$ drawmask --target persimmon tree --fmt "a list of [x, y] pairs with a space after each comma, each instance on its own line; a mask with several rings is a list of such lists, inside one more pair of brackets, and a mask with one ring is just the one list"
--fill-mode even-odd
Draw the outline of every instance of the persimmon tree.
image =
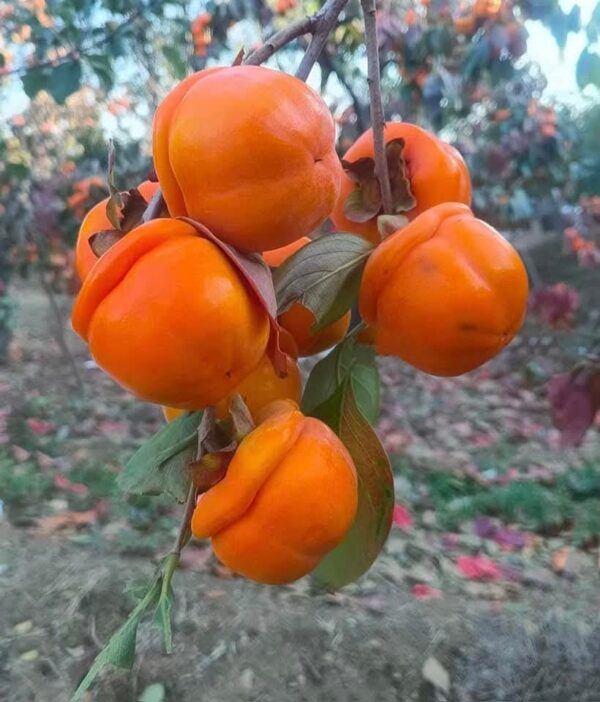
[[[79, 700], [105, 666], [132, 667], [138, 623], [151, 614], [162, 631], [166, 653], [172, 650], [173, 577], [189, 538], [210, 538], [216, 556], [238, 574], [265, 584], [282, 584], [310, 574], [318, 587], [335, 591], [366, 573], [384, 545], [393, 518], [393, 480], [389, 460], [373, 428], [380, 408], [376, 354], [397, 356], [428, 373], [457, 376], [484, 363], [510, 342], [524, 320], [528, 287], [526, 269], [511, 245], [470, 211], [471, 184], [467, 166], [457, 150], [423, 129], [385, 121], [375, 1], [361, 2], [371, 126], [341, 162], [336, 154], [334, 120], [324, 100], [305, 83], [343, 16], [348, 0], [329, 0], [314, 14], [288, 23], [248, 54], [240, 51], [232, 64], [199, 70], [174, 87], [157, 107], [153, 123], [154, 186], [144, 195], [137, 186], [121, 192], [116, 184], [114, 147], [109, 155], [108, 198], [89, 213], [79, 232], [75, 263], [83, 282], [72, 312], [73, 329], [88, 343], [91, 355], [110, 376], [139, 398], [162, 405], [168, 423], [130, 459], [118, 479], [124, 492], [168, 495], [184, 504], [178, 536], [131, 615], [102, 650], [72, 698]], [[299, 38], [307, 44], [293, 76], [260, 65]], [[302, 384], [295, 359], [332, 348]], [[330, 215], [338, 231], [314, 235]], [[351, 308], [358, 306], [362, 321], [349, 328]]]
[[[359, 578], [373, 563], [384, 544], [391, 521], [394, 488], [389, 462], [373, 428], [380, 407], [376, 355], [395, 355], [424, 372], [454, 376], [479, 366], [508, 344], [524, 320], [528, 275], [513, 247], [469, 210], [474, 190], [476, 204], [500, 170], [513, 216], [523, 217], [523, 197], [512, 192], [515, 179], [527, 198], [541, 176], [529, 159], [561, 163], [554, 116], [531, 97], [540, 90], [533, 80], [513, 105], [505, 81], [520, 81], [525, 38], [522, 23], [526, 17], [548, 21], [562, 42], [565, 30], [578, 28], [577, 12], [565, 16], [558, 4], [475, 2], [468, 12], [441, 0], [419, 4], [330, 1], [313, 6], [293, 2], [209, 4], [191, 23], [183, 3], [59, 3], [51, 12], [40, 2], [1, 6], [13, 45], [3, 44], [3, 71], [8, 80], [19, 80], [30, 98], [70, 104], [87, 77], [106, 93], [119, 78], [120, 58], [136, 56], [145, 63], [148, 110], [154, 113], [153, 156], [155, 173], [116, 171], [126, 149], [111, 150], [106, 191], [95, 172], [69, 182], [70, 211], [79, 219], [87, 212], [87, 198], [100, 200], [79, 230], [76, 260], [82, 283], [73, 311], [73, 326], [102, 368], [137, 397], [163, 406], [170, 421], [129, 460], [118, 480], [126, 493], [167, 495], [184, 504], [178, 536], [128, 619], [102, 650], [72, 698], [79, 699], [107, 664], [129, 669], [134, 661], [137, 627], [144, 617], [153, 615], [163, 633], [165, 651], [172, 651], [173, 577], [190, 537], [211, 538], [216, 555], [240, 575], [275, 585], [310, 573], [320, 587], [333, 590]], [[482, 156], [491, 178], [472, 181], [461, 153], [428, 131], [399, 122], [403, 116], [469, 141], [463, 151], [474, 165]], [[510, 122], [530, 129], [524, 156], [496, 169], [492, 142], [514, 135]], [[335, 156], [334, 120], [325, 102], [304, 83], [318, 63], [322, 90], [340, 127], [342, 163]], [[330, 349], [301, 387], [296, 357]], [[242, 27], [266, 29], [267, 39], [236, 55]], [[182, 80], [161, 102], [158, 86], [171, 77], [184, 78], [189, 64], [201, 71]], [[492, 131], [477, 139], [477, 108], [491, 116]], [[596, 82], [589, 50], [580, 83]], [[329, 215], [337, 230], [312, 238]], [[358, 307], [363, 322], [349, 328], [349, 309]], [[147, 174], [153, 186], [150, 202], [139, 185]], [[267, 61], [285, 71], [262, 68]]]

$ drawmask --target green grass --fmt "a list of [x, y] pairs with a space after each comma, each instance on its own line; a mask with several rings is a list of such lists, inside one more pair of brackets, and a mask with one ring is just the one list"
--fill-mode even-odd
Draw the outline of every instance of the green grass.
[[[486, 486], [472, 479], [462, 479], [448, 473], [418, 469], [411, 466], [405, 461], [398, 461], [395, 466], [396, 473], [407, 480], [417, 498], [417, 507], [434, 508], [437, 524], [442, 530], [454, 531], [460, 529], [461, 525], [479, 516], [497, 517], [503, 521], [540, 533], [555, 533], [566, 530], [571, 530], [574, 545], [584, 545], [600, 541], [600, 467], [589, 464], [583, 468], [568, 470], [556, 479], [554, 485], [544, 485], [529, 479], [516, 480], [506, 485]], [[490, 454], [490, 466], [494, 462]]]

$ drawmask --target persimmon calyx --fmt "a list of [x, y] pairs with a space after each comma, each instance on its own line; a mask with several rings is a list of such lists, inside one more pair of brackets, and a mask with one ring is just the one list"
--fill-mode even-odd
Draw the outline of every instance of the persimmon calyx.
[[[349, 176], [358, 185], [349, 193], [344, 206], [344, 215], [351, 221], [359, 223], [367, 222], [381, 213], [383, 205], [380, 183], [375, 171], [375, 160], [370, 157], [364, 157], [352, 162], [342, 160], [342, 166]], [[386, 213], [396, 215], [409, 211], [415, 207], [416, 201], [412, 192], [406, 162], [403, 154], [406, 141], [402, 138], [397, 138], [389, 141], [386, 145], [386, 153], [392, 196], [392, 213]]]
[[[111, 230], [101, 230], [90, 237], [88, 241], [93, 252], [97, 257], [101, 257], [115, 244], [142, 222], [142, 217], [148, 205], [145, 199], [136, 187], [127, 191], [118, 193], [121, 209], [117, 212], [116, 219], [117, 226]], [[115, 201], [111, 205], [110, 197], [106, 207], [107, 216], [114, 227], [114, 223], [112, 216], [115, 212]]]

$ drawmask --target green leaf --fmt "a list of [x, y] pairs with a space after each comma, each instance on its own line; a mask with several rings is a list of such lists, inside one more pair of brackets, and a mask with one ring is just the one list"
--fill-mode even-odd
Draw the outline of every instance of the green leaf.
[[280, 314], [299, 301], [312, 311], [316, 319], [313, 331], [317, 331], [338, 320], [356, 301], [363, 269], [374, 246], [360, 237], [345, 233], [337, 233], [325, 235], [303, 247], [274, 271], [273, 276]]
[[302, 399], [302, 409], [305, 414], [312, 414], [335, 393], [344, 378], [340, 373], [342, 367], [347, 367], [346, 361], [342, 362], [341, 355], [346, 354], [352, 354], [353, 347], [351, 343], [341, 342], [330, 353], [319, 361], [312, 369], [306, 383]]
[[150, 495], [168, 494], [182, 503], [186, 498], [190, 484], [190, 476], [186, 466], [195, 458], [198, 439], [197, 432], [202, 412], [184, 414], [166, 425], [148, 441], [140, 447], [127, 463], [117, 481], [122, 490], [130, 493]]
[[375, 352], [372, 347], [357, 344], [355, 348], [357, 355], [350, 374], [353, 391], [358, 408], [368, 422], [372, 425], [376, 423], [379, 417], [380, 401], [380, 381], [378, 368], [375, 361]]
[[53, 98], [59, 104], [63, 104], [68, 97], [79, 89], [81, 84], [82, 71], [81, 62], [77, 60], [66, 61], [51, 69], [48, 81], [46, 86], [44, 86]]
[[22, 82], [24, 91], [29, 98], [32, 99], [36, 96], [38, 92], [47, 88], [49, 76], [49, 72], [47, 69], [31, 68], [22, 76]]
[[5, 165], [5, 171], [8, 176], [16, 178], [22, 180], [29, 176], [30, 168], [26, 165], [22, 163], [15, 163], [7, 162]]
[[162, 46], [161, 50], [165, 58], [168, 62], [172, 70], [175, 77], [180, 80], [186, 77], [188, 70], [188, 65], [179, 48], [171, 44], [167, 44]]
[[389, 460], [375, 432], [358, 409], [351, 383], [346, 382], [327, 403], [319, 408], [320, 418], [335, 430], [352, 457], [357, 470], [359, 499], [357, 515], [350, 530], [344, 539], [335, 549], [325, 556], [313, 572], [313, 577], [318, 586], [332, 591], [356, 580], [368, 570], [382, 549], [391, 527], [394, 502], [394, 490], [393, 477]]
[[372, 347], [357, 343], [353, 337], [348, 337], [313, 367], [306, 384], [302, 400], [302, 409], [307, 414], [313, 414], [334, 395], [341, 385], [350, 380], [359, 409], [370, 423], [375, 423], [379, 415], [380, 399], [380, 382], [378, 369], [375, 358], [375, 352]]
[[88, 690], [100, 672], [109, 665], [127, 669], [131, 669], [134, 663], [137, 632], [138, 627], [148, 608], [154, 605], [158, 601], [161, 590], [161, 576], [157, 575], [148, 589], [145, 595], [131, 613], [123, 625], [115, 632], [106, 645], [98, 655], [88, 672], [82, 680], [71, 698], [70, 702], [79, 702], [82, 698], [84, 692]]
[[107, 54], [104, 53], [100, 54], [95, 54], [86, 56], [87, 62], [99, 80], [101, 85], [106, 92], [110, 91], [114, 84], [114, 73], [110, 56]]

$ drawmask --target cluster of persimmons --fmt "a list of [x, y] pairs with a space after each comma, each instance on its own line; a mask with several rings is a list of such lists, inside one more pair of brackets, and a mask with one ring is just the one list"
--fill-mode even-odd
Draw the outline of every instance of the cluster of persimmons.
[[[186, 411], [214, 407], [218, 420], [227, 417], [233, 396], [242, 396], [256, 426], [239, 443], [223, 479], [198, 498], [191, 527], [196, 537], [212, 539], [216, 555], [234, 571], [264, 583], [284, 583], [305, 575], [343, 539], [353, 522], [357, 507], [357, 477], [353, 459], [330, 427], [298, 410], [302, 387], [297, 358], [317, 354], [343, 340], [349, 328], [350, 312], [321, 331], [313, 332], [314, 313], [297, 301], [273, 323], [260, 297], [226, 252], [260, 256], [273, 269], [311, 241], [310, 236], [329, 217], [337, 230], [366, 238], [373, 246], [362, 277], [358, 307], [368, 333], [361, 336], [382, 355], [394, 355], [428, 373], [450, 376], [467, 372], [493, 357], [511, 340], [524, 319], [528, 278], [518, 254], [500, 234], [472, 214], [470, 177], [460, 153], [430, 133], [410, 124], [387, 123], [384, 140], [401, 146], [401, 172], [405, 206], [397, 229], [381, 240], [377, 210], [370, 216], [355, 216], [347, 204], [364, 185], [352, 168], [373, 160], [373, 132], [363, 134], [340, 161], [336, 153], [334, 120], [321, 97], [295, 77], [262, 67], [238, 66], [202, 70], [177, 85], [160, 104], [153, 123], [153, 154], [158, 183], [142, 182], [138, 192], [148, 202], [159, 187], [169, 213], [137, 225], [99, 256], [90, 243], [94, 234], [111, 228], [105, 200], [94, 207], [82, 223], [75, 258], [82, 285], [73, 309], [73, 327], [88, 344], [93, 358], [114, 379], [141, 399], [162, 405], [169, 420]], [[271, 351], [274, 335], [286, 355], [287, 373], [275, 368]]]

